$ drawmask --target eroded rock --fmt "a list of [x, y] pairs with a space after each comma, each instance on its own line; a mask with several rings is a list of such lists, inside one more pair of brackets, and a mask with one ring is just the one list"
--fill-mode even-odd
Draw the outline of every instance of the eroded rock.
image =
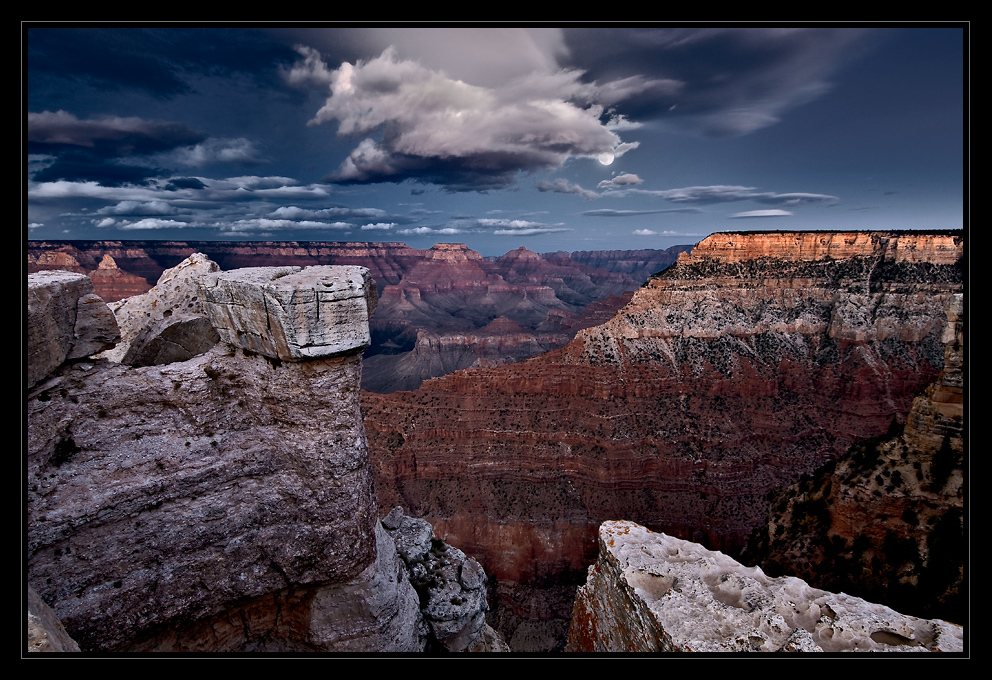
[[220, 339], [206, 315], [199, 289], [195, 281], [209, 274], [220, 271], [218, 265], [201, 253], [194, 253], [178, 265], [163, 272], [156, 285], [146, 293], [123, 299], [110, 305], [121, 329], [121, 340], [116, 347], [102, 355], [109, 360], [134, 366], [155, 365], [187, 360], [210, 349]]
[[117, 323], [108, 306], [94, 293], [90, 279], [84, 274], [62, 271], [44, 271], [28, 275], [27, 302], [27, 339], [28, 386], [33, 385], [65, 361], [87, 357], [114, 346], [120, 336]]
[[445, 651], [509, 651], [498, 634], [486, 624], [485, 614], [488, 609], [486, 597], [486, 575], [481, 565], [460, 550], [432, 537], [433, 529], [429, 523], [421, 519], [405, 516], [401, 508], [396, 507], [383, 519], [382, 524], [395, 542], [400, 555], [409, 569], [411, 582], [420, 596], [421, 608], [433, 642]]
[[707, 550], [698, 544], [651, 531], [630, 521], [609, 521], [599, 527], [599, 559], [589, 570], [589, 579], [577, 594], [568, 646], [568, 651], [683, 651], [687, 652], [860, 651], [933, 651], [956, 652], [963, 651], [963, 628], [946, 622], [906, 616], [886, 607], [846, 595], [819, 590], [794, 577], [770, 578], [758, 568], [747, 568], [720, 552]]
[[376, 289], [368, 270], [363, 267], [316, 266], [303, 269], [296, 267], [269, 267], [234, 270], [208, 276], [200, 283], [207, 315], [223, 341], [231, 345], [283, 361], [302, 361], [364, 350], [370, 343], [368, 321], [375, 309], [377, 298]]

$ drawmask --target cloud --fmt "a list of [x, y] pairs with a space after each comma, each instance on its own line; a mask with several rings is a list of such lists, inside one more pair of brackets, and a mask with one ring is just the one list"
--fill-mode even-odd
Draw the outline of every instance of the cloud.
[[63, 110], [28, 113], [28, 142], [31, 153], [50, 153], [62, 151], [68, 148], [97, 150], [100, 155], [145, 155], [167, 151], [202, 142], [206, 136], [194, 131], [183, 123], [143, 119], [138, 117], [105, 116], [84, 121]]
[[300, 48], [304, 60], [290, 69], [286, 77], [297, 83], [322, 84], [330, 89], [330, 95], [308, 124], [317, 125], [337, 121], [339, 135], [364, 137], [326, 181], [341, 183], [399, 182], [408, 179], [441, 185], [450, 190], [487, 190], [513, 185], [516, 174], [560, 167], [567, 159], [622, 153], [634, 146], [623, 145], [618, 135], [603, 122], [605, 102], [610, 103], [652, 85], [646, 78], [629, 78], [603, 86], [582, 82], [580, 70], [528, 74], [498, 87], [481, 87], [456, 79], [412, 61], [400, 59], [392, 47], [370, 61], [345, 62], [330, 72], [308, 47]]
[[649, 214], [670, 213], [698, 213], [703, 211], [699, 208], [678, 208], [676, 209], [631, 210], [603, 209], [585, 211], [581, 213], [583, 216], [606, 217], [629, 217]]
[[743, 135], [778, 123], [790, 110], [821, 97], [832, 88], [830, 78], [846, 64], [859, 57], [876, 38], [872, 29], [822, 27], [796, 28], [715, 27], [687, 28], [580, 27], [563, 29], [568, 58], [563, 65], [585, 70], [588, 77], [614, 80], [648, 72], [663, 80], [680, 83], [678, 89], [648, 88], [626, 98], [622, 112], [639, 120], [660, 120], [666, 124], [716, 137]]
[[658, 233], [649, 229], [639, 229], [631, 232], [636, 235], [648, 236], [649, 235], [655, 235]]
[[629, 173], [625, 173], [608, 180], [601, 181], [597, 186], [599, 189], [628, 186], [634, 186], [643, 183], [643, 180], [636, 175]]
[[107, 206], [96, 211], [97, 214], [112, 215], [173, 215], [179, 213], [176, 208], [163, 201], [145, 201], [124, 200], [113, 206]]
[[601, 194], [605, 196], [620, 197], [632, 194], [636, 194], [653, 196], [677, 203], [693, 203], [710, 204], [751, 200], [762, 203], [788, 205], [808, 204], [831, 205], [838, 201], [837, 197], [829, 195], [808, 193], [779, 193], [759, 191], [753, 187], [729, 185], [711, 185], [707, 186], [695, 186], [664, 190], [651, 190], [634, 188], [610, 190]]
[[371, 224], [362, 225], [360, 229], [364, 231], [373, 230], [389, 230], [398, 225], [394, 223], [369, 223]]
[[776, 209], [770, 209], [768, 210], [758, 210], [735, 213], [728, 216], [731, 218], [746, 218], [767, 217], [790, 216], [794, 214], [792, 212]]
[[353, 228], [351, 224], [343, 222], [323, 222], [307, 220], [292, 220], [261, 218], [246, 218], [227, 223], [216, 224], [222, 232], [260, 232], [295, 230], [345, 230]]
[[190, 226], [188, 223], [180, 221], [154, 218], [147, 218], [134, 222], [126, 222], [128, 221], [117, 222], [115, 226], [119, 229], [127, 231], [138, 230], [153, 230], [169, 228], [184, 228]]
[[245, 138], [211, 138], [199, 144], [174, 151], [171, 158], [175, 162], [182, 165], [198, 167], [216, 163], [230, 163], [253, 164], [265, 162], [259, 155], [254, 143]]
[[585, 189], [577, 184], [573, 184], [562, 178], [557, 178], [553, 181], [541, 180], [537, 185], [538, 190], [542, 192], [550, 192], [582, 195], [586, 200], [593, 200], [599, 198], [599, 194], [594, 191]]
[[120, 186], [130, 184], [143, 184], [154, 178], [164, 176], [167, 172], [147, 165], [149, 157], [204, 142], [205, 137], [182, 123], [144, 119], [139, 117], [106, 116], [85, 120], [63, 110], [28, 113], [28, 153], [52, 156], [53, 162], [34, 171], [33, 178], [37, 183], [61, 180], [80, 181], [94, 181], [106, 186]]
[[386, 216], [386, 211], [376, 208], [357, 208], [337, 207], [318, 209], [308, 209], [295, 206], [284, 206], [272, 211], [272, 217], [292, 219], [308, 218], [315, 219], [334, 218], [338, 219], [351, 218], [365, 219]]

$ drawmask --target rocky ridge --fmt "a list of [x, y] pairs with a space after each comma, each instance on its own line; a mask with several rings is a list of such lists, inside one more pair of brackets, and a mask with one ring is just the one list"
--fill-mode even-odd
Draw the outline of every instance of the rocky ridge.
[[[443, 649], [494, 648], [499, 640], [484, 627], [484, 596], [462, 610], [466, 631], [450, 619], [440, 634], [412, 584], [409, 571], [379, 520], [358, 400], [362, 352], [368, 344], [368, 320], [376, 293], [366, 270], [322, 266], [305, 270], [213, 272], [209, 270], [184, 282], [195, 284], [208, 316], [234, 322], [219, 329], [223, 341], [193, 358], [137, 368], [72, 352], [73, 360], [39, 370], [27, 394], [28, 433], [26, 509], [28, 582], [84, 651], [423, 651], [432, 639]], [[88, 296], [86, 275], [58, 272], [29, 275], [29, 328], [41, 345], [78, 345], [78, 322], [52, 326], [50, 307], [33, 303], [59, 299], [60, 309], [75, 310]], [[434, 548], [446, 561], [434, 576], [445, 594], [453, 599], [465, 584], [484, 591], [485, 576], [478, 564], [438, 542]], [[165, 300], [189, 301], [189, 295], [156, 294], [143, 301], [152, 309]], [[461, 577], [455, 587], [446, 583], [450, 572]], [[98, 342], [87, 354], [105, 348]]]
[[599, 555], [577, 597], [566, 651], [586, 652], [962, 652], [964, 647], [962, 628], [940, 620], [919, 619], [845, 594], [835, 594], [816, 589], [794, 577], [769, 578], [758, 568], [747, 568], [721, 553], [627, 522], [610, 520], [599, 529]]
[[[415, 392], [362, 396], [381, 504], [402, 505], [431, 522], [440, 535], [476, 556], [501, 585], [562, 583], [582, 573], [595, 556], [598, 524], [617, 516], [736, 555], [753, 529], [767, 520], [769, 494], [845, 453], [854, 442], [886, 432], [893, 420], [904, 422], [916, 396], [938, 375], [944, 363], [945, 302], [962, 291], [963, 238], [959, 233], [763, 233], [713, 235], [648, 284], [607, 324], [583, 330], [564, 348], [509, 366], [462, 371], [427, 382]], [[743, 257], [746, 243], [776, 256]], [[709, 251], [737, 253], [732, 257], [706, 257]]]

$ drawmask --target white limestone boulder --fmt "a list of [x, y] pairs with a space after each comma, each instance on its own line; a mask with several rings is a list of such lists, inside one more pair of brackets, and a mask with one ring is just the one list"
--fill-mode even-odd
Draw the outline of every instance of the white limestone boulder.
[[223, 342], [278, 360], [297, 362], [349, 353], [359, 353], [370, 345], [369, 321], [377, 301], [376, 287], [367, 268], [355, 266], [315, 266], [302, 269], [298, 267], [268, 267], [233, 270], [207, 276], [200, 282], [206, 312]]

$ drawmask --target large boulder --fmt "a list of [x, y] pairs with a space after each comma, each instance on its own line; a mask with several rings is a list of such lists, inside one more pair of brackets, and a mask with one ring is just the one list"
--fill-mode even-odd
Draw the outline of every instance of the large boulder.
[[307, 268], [293, 267], [265, 267], [234, 270], [205, 277], [200, 284], [208, 317], [225, 343], [281, 361], [301, 361], [363, 351], [371, 342], [368, 323], [377, 303], [376, 287], [367, 268], [355, 266], [316, 266]]
[[155, 287], [143, 294], [128, 297], [110, 304], [121, 330], [121, 339], [116, 347], [103, 353], [103, 358], [133, 366], [157, 365], [187, 360], [208, 350], [220, 339], [206, 315], [196, 281], [206, 275], [220, 271], [219, 266], [201, 253], [194, 253], [178, 265], [163, 272]]
[[113, 314], [105, 302], [93, 292], [92, 283], [87, 275], [66, 271], [42, 271], [28, 276], [27, 299], [28, 316], [27, 321], [28, 338], [27, 351], [27, 381], [29, 388], [66, 361], [84, 358], [113, 347], [120, 337], [118, 326]]

